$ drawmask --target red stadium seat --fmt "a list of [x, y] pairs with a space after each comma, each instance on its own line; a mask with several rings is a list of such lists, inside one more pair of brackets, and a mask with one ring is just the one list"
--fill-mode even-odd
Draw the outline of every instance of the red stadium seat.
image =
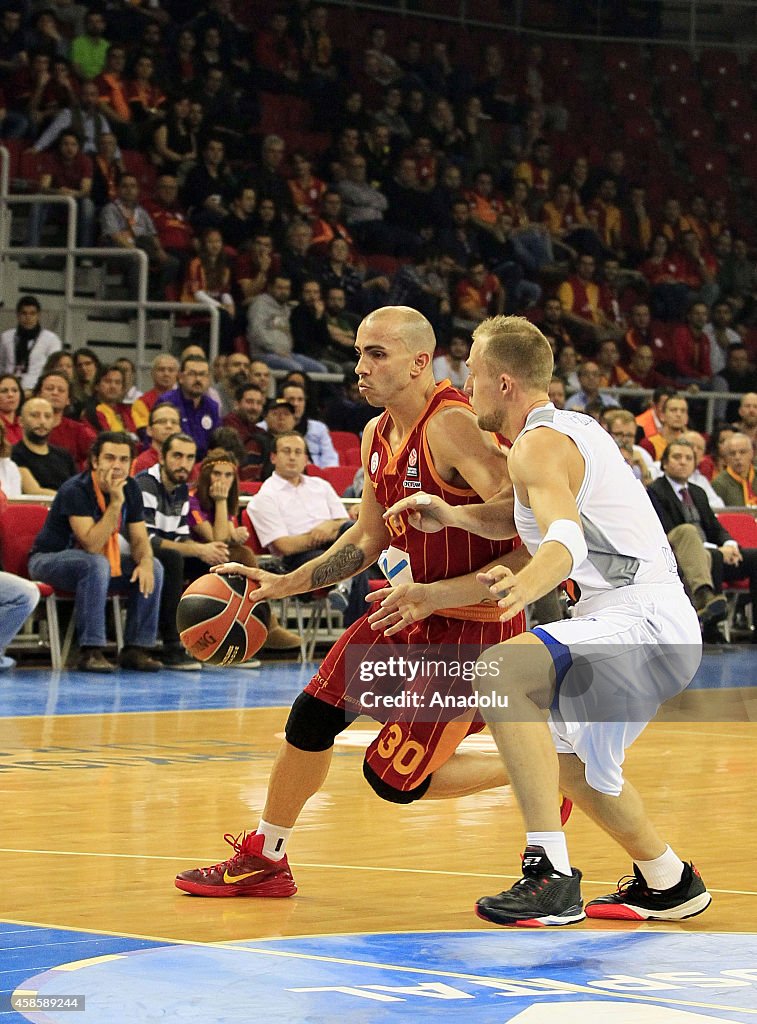
[[288, 127], [287, 103], [289, 98], [280, 94], [265, 92], [260, 92], [259, 97], [260, 116], [259, 125], [260, 133], [279, 132]]
[[36, 191], [38, 181], [41, 175], [46, 172], [50, 162], [50, 153], [37, 153], [30, 149], [25, 149], [19, 154], [18, 171], [18, 177], [23, 181], [26, 191], [32, 192]]
[[744, 83], [738, 80], [717, 81], [712, 93], [712, 103], [714, 111], [724, 117], [739, 116], [747, 116], [753, 113], [752, 97], [750, 91]]
[[687, 154], [687, 158], [690, 169], [696, 180], [696, 187], [709, 196], [714, 197], [722, 194], [724, 185], [727, 181], [729, 169], [729, 163], [726, 155], [721, 152], [710, 152], [706, 150], [690, 149]]
[[644, 81], [647, 74], [646, 64], [643, 53], [638, 46], [621, 44], [606, 44], [602, 49], [602, 61], [608, 79], [611, 83], [623, 80], [627, 82]]
[[355, 466], [360, 465], [361, 460], [360, 453], [360, 439], [358, 435], [347, 431], [330, 431], [330, 436], [333, 444], [336, 450], [339, 455], [340, 465]]
[[261, 544], [249, 513], [249, 506], [243, 509], [240, 513], [240, 520], [241, 524], [248, 529], [249, 535], [245, 545], [259, 558], [266, 557], [270, 557], [266, 549]]
[[344, 491], [352, 484], [355, 474], [360, 466], [318, 467], [311, 463], [306, 468], [307, 475], [321, 478], [329, 482], [339, 496], [342, 496]]
[[752, 514], [744, 512], [719, 512], [716, 517], [721, 524], [741, 547], [748, 547], [757, 548], [757, 521]]
[[713, 83], [729, 80], [736, 80], [741, 77], [742, 71], [737, 54], [733, 51], [717, 49], [707, 49], [700, 55], [699, 66], [703, 79], [708, 82]]
[[302, 150], [312, 157], [320, 157], [328, 148], [331, 142], [331, 134], [324, 132], [287, 128], [280, 129], [278, 133], [284, 138], [289, 152], [296, 150]]
[[22, 177], [20, 170], [21, 157], [27, 146], [27, 141], [22, 139], [6, 139], [0, 140], [0, 144], [8, 150], [9, 157], [8, 178], [11, 191], [22, 191], [26, 186], [25, 182], [22, 184], [19, 179]]
[[682, 148], [687, 149], [691, 146], [704, 146], [711, 151], [716, 145], [716, 124], [708, 113], [702, 110], [692, 112], [680, 109], [671, 114], [674, 130], [675, 140]]
[[543, 74], [557, 86], [558, 90], [566, 83], [562, 80], [579, 74], [581, 70], [581, 54], [573, 42], [554, 38], [541, 40], [545, 55]]
[[247, 0], [232, 0], [232, 8], [234, 20], [251, 31], [258, 30], [267, 23], [269, 18], [280, 5], [272, 0], [259, 0], [253, 5]]
[[624, 124], [625, 133], [627, 138], [634, 141], [648, 143], [657, 138], [657, 126], [653, 118], [649, 113], [640, 112], [634, 116], [627, 119]]
[[652, 104], [652, 85], [648, 82], [632, 82], [621, 80], [614, 80], [610, 86], [613, 101], [618, 111], [632, 115], [638, 112], [648, 111]]
[[757, 181], [757, 150], [753, 149], [742, 150], [741, 157], [741, 168], [744, 176], [753, 182]]
[[671, 117], [675, 117], [680, 111], [691, 112], [700, 111], [703, 105], [702, 92], [697, 82], [683, 83], [674, 80], [663, 85], [661, 89], [661, 93], [664, 109], [669, 112]]
[[757, 141], [757, 115], [751, 115], [724, 118], [726, 132], [729, 144], [738, 149], [751, 150]]
[[[30, 579], [27, 562], [32, 545], [46, 518], [48, 510], [46, 506], [28, 504], [9, 504], [0, 518], [0, 557], [4, 570], [26, 579]], [[40, 598], [44, 600], [52, 665], [54, 669], [61, 669], [60, 637], [54, 591], [50, 585], [34, 581], [39, 591]]]
[[654, 48], [652, 62], [656, 75], [663, 82], [673, 80], [694, 80], [694, 67], [692, 59], [688, 51], [680, 47], [662, 46]]
[[363, 254], [362, 260], [368, 270], [376, 274], [383, 275], [392, 278], [403, 263], [396, 258], [388, 255], [375, 253], [376, 254]]
[[[10, 503], [0, 517], [0, 559], [5, 570], [29, 580], [28, 557], [35, 539], [45, 522], [48, 512], [47, 505]], [[61, 670], [64, 666], [73, 636], [74, 622], [73, 614], [62, 649], [61, 644], [57, 604], [59, 600], [73, 600], [73, 595], [59, 591], [47, 584], [34, 580], [44, 602], [48, 636], [48, 644], [53, 670]], [[118, 649], [123, 645], [119, 597], [115, 595], [110, 598], [114, 603], [114, 615]], [[44, 645], [44, 640], [40, 638], [39, 643]]]
[[[742, 548], [757, 548], [757, 521], [751, 513], [729, 512], [717, 513], [717, 519], [723, 527]], [[725, 623], [724, 632], [726, 640], [730, 640], [730, 632], [735, 614], [739, 596], [745, 593], [749, 594], [749, 580], [745, 578], [723, 584], [723, 590], [729, 597], [727, 618]], [[756, 609], [752, 608], [752, 619], [754, 623]]]
[[135, 150], [122, 149], [122, 157], [126, 171], [136, 176], [139, 183], [142, 200], [147, 196], [152, 196], [157, 179], [157, 171], [143, 152]]
[[751, 361], [754, 362], [757, 358], [757, 328], [748, 328], [745, 333], [744, 340], [744, 344], [747, 349]]

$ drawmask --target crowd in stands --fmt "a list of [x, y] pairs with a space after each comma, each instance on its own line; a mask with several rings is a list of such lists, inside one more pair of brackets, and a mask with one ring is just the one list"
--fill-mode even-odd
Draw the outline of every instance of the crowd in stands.
[[[687, 386], [704, 387], [726, 367], [729, 348], [743, 341], [751, 358], [757, 348], [757, 275], [752, 255], [754, 211], [748, 208], [753, 169], [745, 126], [756, 123], [746, 66], [729, 53], [703, 54], [697, 67], [688, 53], [670, 47], [606, 46], [596, 50], [557, 40], [525, 40], [506, 30], [452, 33], [444, 22], [358, 17], [350, 46], [335, 28], [352, 13], [315, 1], [276, 6], [209, 0], [188, 12], [171, 0], [139, 4], [113, 0], [85, 5], [8, 0], [0, 22], [0, 137], [16, 146], [16, 179], [30, 191], [69, 196], [76, 200], [78, 244], [144, 249], [150, 259], [150, 295], [218, 306], [223, 353], [240, 348], [276, 369], [339, 370], [350, 364], [354, 319], [384, 303], [413, 305], [430, 318], [445, 349], [455, 330], [496, 312], [525, 312], [539, 322], [550, 299], [560, 297], [564, 332], [583, 359], [607, 337], [618, 341], [624, 375], [643, 335], [654, 338], [652, 372], [670, 376]], [[35, 246], [58, 208], [37, 203], [31, 207], [26, 240]], [[139, 264], [124, 260], [125, 284], [134, 289]], [[634, 324], [638, 304], [649, 308], [645, 330]], [[706, 324], [709, 344], [694, 344]]]
[[[685, 463], [708, 503], [755, 507], [754, 463], [757, 438], [757, 273], [749, 183], [755, 169], [742, 127], [757, 119], [745, 68], [735, 59], [678, 54], [674, 73], [670, 48], [606, 46], [601, 52], [554, 40], [526, 41], [509, 32], [445, 33], [442, 23], [359, 16], [353, 35], [336, 29], [348, 11], [315, 2], [276, 6], [213, 0], [188, 8], [174, 0], [36, 3], [7, 0], [0, 16], [0, 140], [14, 153], [14, 187], [76, 200], [78, 244], [144, 250], [150, 262], [149, 295], [219, 308], [221, 356], [212, 367], [207, 360], [207, 325], [201, 318], [180, 358], [160, 354], [152, 364], [152, 386], [140, 395], [129, 358], [103, 365], [96, 351], [44, 328], [38, 299], [28, 294], [17, 303], [17, 325], [0, 336], [0, 482], [7, 495], [59, 495], [72, 479], [98, 477], [91, 457], [104, 436], [129, 439], [132, 474], [155, 492], [185, 572], [245, 544], [230, 489], [219, 511], [218, 451], [237, 486], [280, 484], [279, 438], [321, 470], [359, 463], [357, 436], [346, 461], [333, 432], [360, 434], [372, 412], [354, 387], [355, 333], [362, 316], [385, 304], [407, 304], [426, 314], [438, 336], [434, 375], [463, 387], [471, 330], [485, 317], [502, 312], [523, 314], [541, 327], [555, 352], [554, 403], [598, 417], [611, 430], [637, 478], [653, 492], [673, 464]], [[725, 568], [712, 567], [713, 582], [691, 588], [708, 626], [720, 612], [711, 605], [735, 563], [725, 551]], [[36, 246], [59, 220], [59, 207], [45, 203], [31, 206], [25, 240]], [[686, 401], [702, 391], [735, 392], [741, 399], [717, 399], [715, 429], [707, 439], [687, 427], [703, 428], [702, 405]], [[155, 628], [175, 662], [183, 661], [168, 623], [174, 592], [160, 606]], [[344, 386], [316, 388], [308, 373], [342, 374]], [[118, 261], [128, 290], [137, 289], [137, 262]], [[327, 539], [320, 521], [296, 530], [319, 542]], [[146, 505], [148, 534], [157, 560], [162, 548]], [[725, 547], [708, 522], [697, 527]], [[634, 392], [654, 389], [651, 407]]]

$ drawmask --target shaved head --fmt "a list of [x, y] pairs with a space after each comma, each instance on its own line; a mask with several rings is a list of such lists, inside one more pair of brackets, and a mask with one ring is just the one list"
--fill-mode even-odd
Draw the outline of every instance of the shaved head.
[[384, 334], [387, 339], [397, 339], [413, 354], [424, 352], [432, 356], [437, 345], [433, 329], [428, 320], [417, 310], [404, 306], [381, 307], [367, 316], [361, 325]]

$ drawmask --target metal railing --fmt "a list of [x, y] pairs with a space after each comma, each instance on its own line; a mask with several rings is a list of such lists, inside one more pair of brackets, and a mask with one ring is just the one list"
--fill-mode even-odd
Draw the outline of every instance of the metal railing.
[[[679, 397], [685, 398], [688, 403], [706, 403], [704, 426], [703, 429], [708, 435], [712, 433], [715, 423], [715, 407], [717, 402], [739, 401], [743, 397], [743, 393], [711, 391], [688, 392], [682, 385], [679, 389]], [[651, 389], [620, 387], [601, 388], [601, 393], [611, 395], [621, 402], [623, 398], [634, 399], [642, 399], [651, 398], [654, 393]]]
[[[76, 225], [77, 207], [74, 197], [40, 194], [14, 194], [9, 193], [10, 177], [10, 154], [7, 147], [0, 145], [0, 296], [5, 296], [6, 265], [8, 258], [28, 256], [58, 256], [64, 258], [63, 283], [64, 300], [63, 321], [64, 340], [69, 341], [73, 309], [83, 309], [94, 313], [105, 310], [136, 311], [135, 361], [140, 374], [148, 369], [146, 357], [146, 325], [148, 312], [173, 312], [191, 316], [208, 315], [210, 319], [209, 346], [209, 357], [211, 361], [219, 354], [220, 313], [218, 307], [208, 302], [187, 303], [157, 301], [148, 298], [149, 258], [143, 250], [112, 247], [76, 248]], [[93, 257], [108, 259], [137, 259], [139, 267], [136, 299], [95, 299], [77, 296], [75, 292], [75, 275], [77, 259]], [[39, 203], [62, 206], [66, 209], [65, 242], [63, 247], [36, 247], [11, 245], [12, 205], [34, 205]]]

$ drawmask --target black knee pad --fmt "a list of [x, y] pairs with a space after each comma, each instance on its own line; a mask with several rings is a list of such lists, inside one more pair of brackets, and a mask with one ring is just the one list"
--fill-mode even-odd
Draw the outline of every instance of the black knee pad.
[[335, 707], [302, 691], [293, 704], [285, 728], [286, 739], [293, 746], [303, 751], [314, 752], [324, 751], [333, 746], [334, 738], [348, 726], [344, 709]]
[[432, 776], [432, 772], [416, 787], [409, 790], [400, 790], [392, 786], [381, 779], [365, 760], [363, 766], [363, 773], [366, 780], [377, 795], [383, 800], [397, 804], [406, 805], [414, 802], [422, 798], [428, 790]]

